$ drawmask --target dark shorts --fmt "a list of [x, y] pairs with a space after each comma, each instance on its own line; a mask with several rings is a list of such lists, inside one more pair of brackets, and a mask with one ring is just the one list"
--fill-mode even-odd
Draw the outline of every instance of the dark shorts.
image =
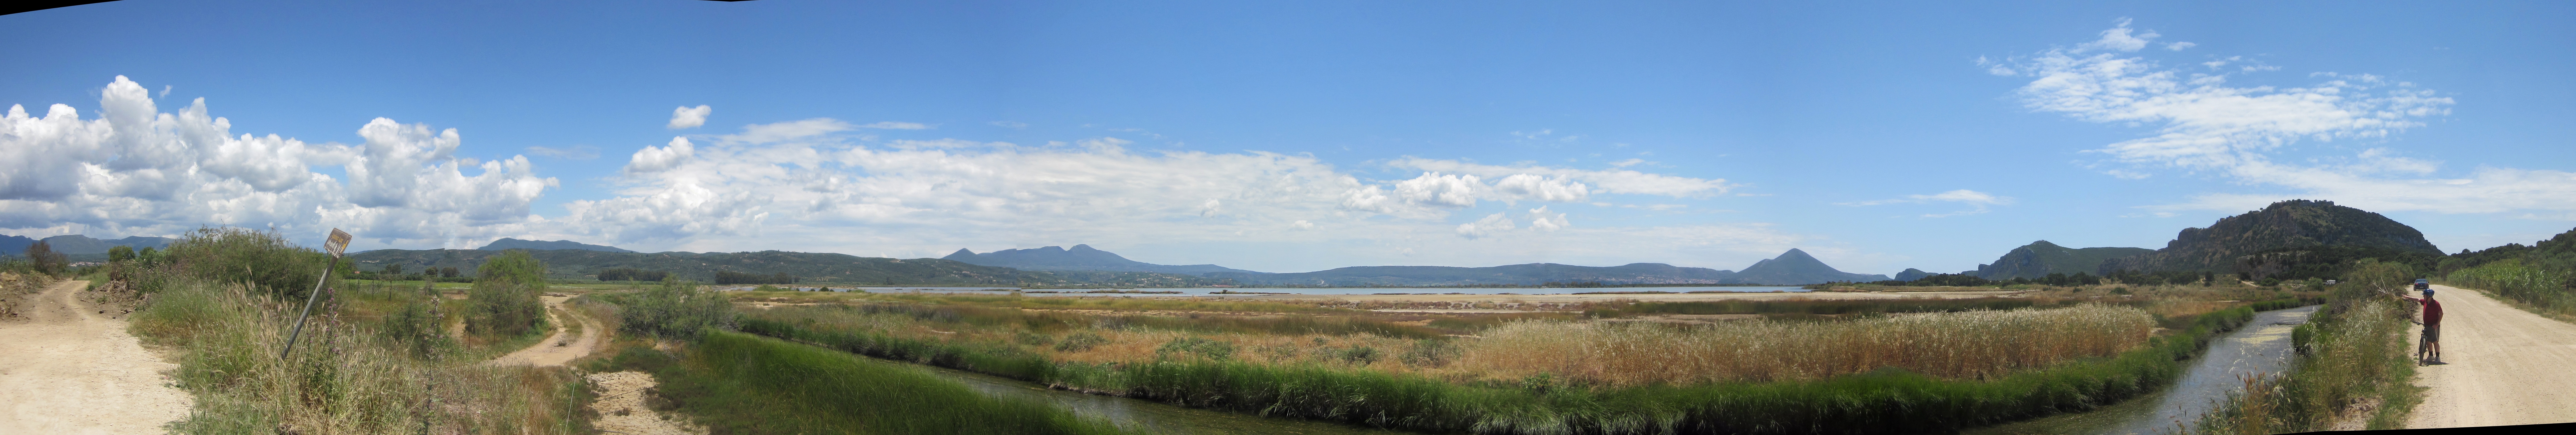
[[2435, 342], [2439, 342], [2439, 327], [2425, 327], [2422, 333], [2423, 337], [2426, 341]]

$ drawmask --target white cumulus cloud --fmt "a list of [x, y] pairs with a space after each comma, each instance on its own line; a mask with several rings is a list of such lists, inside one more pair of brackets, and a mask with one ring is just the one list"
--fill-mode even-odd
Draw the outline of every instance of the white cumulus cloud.
[[[203, 98], [174, 113], [160, 112], [148, 89], [120, 75], [102, 90], [98, 118], [84, 119], [71, 105], [52, 104], [43, 117], [32, 116], [20, 105], [12, 105], [0, 122], [0, 159], [12, 163], [0, 166], [0, 228], [29, 229], [79, 225], [95, 236], [174, 234], [203, 225], [275, 227], [297, 238], [336, 226], [368, 239], [434, 244], [520, 231], [530, 218], [528, 205], [559, 182], [537, 175], [524, 156], [486, 162], [454, 156], [461, 138], [457, 131], [378, 118], [357, 129], [362, 145], [314, 144], [277, 136], [232, 135], [230, 120], [211, 116]], [[345, 169], [344, 181], [312, 170], [332, 165]]]
[[677, 129], [694, 128], [704, 125], [707, 118], [711, 113], [711, 107], [706, 104], [693, 107], [682, 106], [675, 109], [672, 116], [667, 125], [668, 129]]
[[1460, 225], [1455, 228], [1456, 234], [1469, 239], [1483, 238], [1514, 229], [1515, 225], [1511, 219], [1507, 217], [1505, 213], [1495, 213], [1478, 220]]

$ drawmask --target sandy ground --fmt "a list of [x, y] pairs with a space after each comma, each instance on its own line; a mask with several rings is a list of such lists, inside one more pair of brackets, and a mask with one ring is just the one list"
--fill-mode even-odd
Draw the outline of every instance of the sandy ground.
[[162, 373], [177, 367], [141, 346], [138, 340], [126, 332], [127, 322], [118, 310], [105, 313], [76, 297], [87, 281], [64, 281], [46, 290], [27, 307], [28, 320], [0, 324], [0, 434], [122, 434], [163, 432], [161, 426], [184, 416], [193, 404], [191, 395], [169, 385], [172, 381]]
[[571, 316], [581, 323], [582, 329], [578, 337], [567, 338], [564, 318], [557, 313], [569, 313], [562, 304], [572, 296], [559, 296], [549, 295], [542, 298], [548, 308], [547, 313], [551, 323], [557, 326], [556, 330], [546, 338], [529, 347], [491, 360], [488, 364], [499, 365], [561, 366], [572, 360], [592, 353], [600, 344], [602, 326], [585, 316]]
[[2408, 428], [2441, 428], [2576, 422], [2576, 372], [2568, 371], [2568, 364], [2576, 361], [2576, 326], [2513, 308], [2477, 291], [2435, 286], [2445, 311], [2442, 334], [2445, 365], [2420, 366], [2414, 384], [2429, 388], [2424, 402], [2415, 409]]
[[602, 397], [593, 403], [593, 408], [601, 413], [601, 417], [593, 423], [596, 428], [606, 432], [629, 434], [660, 435], [704, 434], [706, 430], [668, 420], [642, 403], [648, 393], [640, 391], [658, 385], [649, 374], [636, 371], [591, 374], [586, 377], [599, 386]]

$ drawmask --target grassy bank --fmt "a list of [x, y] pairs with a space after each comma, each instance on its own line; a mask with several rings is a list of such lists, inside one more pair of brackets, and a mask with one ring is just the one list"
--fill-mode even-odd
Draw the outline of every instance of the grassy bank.
[[986, 397], [964, 385], [900, 365], [854, 357], [844, 353], [752, 335], [714, 331], [691, 343], [675, 356], [645, 347], [626, 347], [618, 356], [596, 363], [601, 370], [630, 369], [650, 371], [662, 382], [656, 393], [669, 406], [691, 416], [717, 434], [794, 433], [939, 434], [1107, 434], [1126, 433], [1102, 421], [1082, 418], [1044, 403]]
[[[433, 296], [414, 289], [372, 287], [326, 292], [290, 355], [280, 359], [281, 349], [320, 267], [320, 254], [291, 245], [271, 234], [229, 228], [195, 232], [170, 246], [176, 260], [150, 266], [119, 283], [150, 295], [129, 326], [138, 338], [176, 350], [175, 384], [195, 396], [195, 407], [187, 417], [170, 425], [173, 432], [195, 434], [347, 433], [488, 433], [573, 434], [589, 432], [576, 403], [586, 401], [580, 379], [563, 370], [520, 367], [486, 367], [457, 356], [482, 351], [441, 332], [445, 318]], [[239, 267], [261, 261], [313, 260], [312, 270], [299, 272], [295, 263], [264, 263], [269, 267]], [[275, 288], [300, 281], [301, 289]]]
[[2326, 305], [2293, 332], [2294, 347], [2299, 355], [2293, 369], [2282, 375], [2245, 378], [2245, 390], [2231, 396], [2212, 412], [2199, 418], [2190, 432], [2206, 434], [2258, 434], [2303, 432], [2348, 428], [2354, 421], [2369, 430], [2399, 429], [2421, 397], [2421, 388], [2410, 385], [2414, 370], [2408, 313], [2415, 309], [2394, 296], [2408, 290], [2414, 272], [2397, 263], [2363, 262], [2345, 276], [2350, 280], [2327, 295]]
[[[1092, 324], [994, 317], [988, 325], [1028, 325], [1000, 331], [976, 331], [962, 311], [955, 320], [923, 319], [913, 312], [826, 306], [773, 308], [746, 313], [741, 330], [869, 356], [927, 363], [1081, 389], [1254, 414], [1327, 420], [1420, 431], [1534, 434], [1712, 432], [1735, 433], [1905, 433], [1949, 430], [2103, 405], [2140, 394], [2172, 380], [2214, 333], [2232, 329], [2251, 318], [2253, 310], [2241, 306], [2198, 315], [2152, 319], [2131, 309], [2120, 324], [2159, 322], [2181, 328], [2096, 357], [2068, 351], [2069, 359], [1983, 374], [1936, 376], [1900, 369], [1882, 369], [1810, 380], [1617, 383], [1543, 372], [1514, 376], [1457, 375], [1459, 345], [1442, 339], [1414, 339], [1365, 334], [1292, 336], [1239, 334], [1202, 335], [1170, 330], [1091, 328]], [[1127, 347], [1103, 359], [1104, 348]]]

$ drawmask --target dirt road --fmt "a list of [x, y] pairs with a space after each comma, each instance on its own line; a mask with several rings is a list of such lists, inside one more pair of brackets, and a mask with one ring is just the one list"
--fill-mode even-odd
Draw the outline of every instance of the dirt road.
[[28, 320], [0, 324], [0, 434], [109, 434], [160, 433], [162, 425], [184, 416], [193, 404], [190, 394], [169, 386], [171, 381], [161, 373], [176, 367], [142, 346], [126, 332], [127, 323], [117, 311], [103, 313], [77, 296], [87, 281], [66, 281], [49, 288], [26, 307]]
[[2446, 364], [2420, 367], [2414, 384], [2429, 388], [2425, 402], [2415, 410], [2409, 428], [2438, 428], [2576, 422], [2576, 372], [2567, 371], [2567, 365], [2576, 359], [2576, 326], [2513, 308], [2480, 292], [2435, 285], [2445, 311], [2441, 332]]
[[566, 339], [565, 316], [557, 314], [571, 312], [562, 306], [571, 296], [548, 296], [542, 298], [548, 309], [547, 314], [552, 324], [556, 325], [556, 330], [546, 338], [527, 348], [493, 359], [489, 363], [495, 365], [561, 366], [576, 358], [587, 355], [597, 348], [601, 339], [601, 326], [585, 316], [571, 315], [582, 327], [578, 337]]

